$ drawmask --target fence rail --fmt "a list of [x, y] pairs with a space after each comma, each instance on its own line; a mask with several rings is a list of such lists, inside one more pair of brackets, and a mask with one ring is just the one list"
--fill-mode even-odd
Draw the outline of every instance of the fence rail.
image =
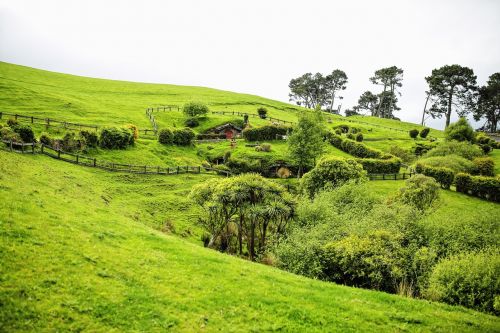
[[385, 174], [386, 173], [379, 174], [368, 174], [368, 178], [371, 180], [403, 180], [407, 179], [416, 174], [417, 173], [411, 172], [407, 173], [397, 173]]
[[44, 125], [48, 127], [61, 127], [67, 129], [79, 129], [77, 130], [88, 129], [97, 130], [99, 126], [94, 125], [75, 123], [66, 121], [49, 118], [43, 118], [32, 116], [26, 115], [22, 115], [15, 113], [3, 112], [3, 110], [0, 114], [0, 120], [4, 115], [14, 117], [15, 120], [22, 120], [30, 122], [32, 124], [37, 124]]
[[36, 154], [39, 147], [39, 153], [40, 153], [53, 158], [75, 164], [98, 168], [109, 171], [123, 172], [141, 174], [151, 174], [170, 175], [185, 174], [189, 173], [193, 174], [210, 173], [214, 173], [228, 177], [233, 174], [230, 172], [225, 170], [221, 170], [209, 167], [197, 166], [180, 166], [168, 167], [145, 165], [140, 165], [117, 163], [108, 161], [104, 161], [94, 158], [72, 153], [63, 151], [43, 144], [29, 143], [17, 143], [12, 141], [2, 140], [9, 148], [10, 151], [18, 151], [22, 153], [25, 153], [24, 147], [31, 147], [31, 153]]
[[[247, 115], [250, 117], [259, 118], [261, 117], [257, 114], [243, 112], [235, 111], [214, 111], [210, 112], [213, 114], [228, 115], [233, 115], [242, 116]], [[264, 118], [266, 119], [280, 123], [286, 124], [290, 124], [292, 125], [297, 123], [295, 122], [294, 122], [272, 117], [268, 117]]]
[[180, 111], [180, 106], [178, 105], [163, 105], [154, 107], [149, 107], [146, 109], [152, 112], [156, 112], [163, 111], [163, 112], [168, 111]]

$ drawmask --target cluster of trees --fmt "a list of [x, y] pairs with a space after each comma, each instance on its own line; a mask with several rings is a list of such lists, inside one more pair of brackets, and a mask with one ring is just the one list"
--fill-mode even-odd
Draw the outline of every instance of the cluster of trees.
[[[425, 78], [428, 86], [422, 119], [422, 126], [426, 117], [439, 118], [445, 117], [445, 127], [449, 126], [452, 113], [456, 112], [461, 117], [472, 114], [475, 120], [485, 119], [484, 130], [496, 132], [500, 118], [500, 73], [493, 73], [484, 86], [477, 86], [477, 78], [472, 69], [461, 65], [446, 65], [431, 71], [431, 75]], [[345, 111], [347, 116], [363, 113], [382, 118], [396, 118], [394, 112], [399, 111], [398, 98], [402, 94], [397, 90], [402, 87], [403, 69], [395, 66], [378, 69], [369, 80], [381, 88], [379, 92], [366, 91], [360, 96], [356, 105]], [[314, 75], [307, 73], [290, 81], [290, 100], [308, 108], [321, 108], [331, 112], [339, 112], [332, 107], [338, 92], [346, 89], [347, 75], [342, 70], [334, 70], [330, 75], [324, 76], [318, 72]]]

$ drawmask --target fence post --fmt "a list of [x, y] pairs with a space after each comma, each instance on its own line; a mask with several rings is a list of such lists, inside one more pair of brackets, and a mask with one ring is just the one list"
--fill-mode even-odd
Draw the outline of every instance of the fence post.
[[405, 175], [407, 174], [403, 173], [403, 180], [407, 179], [406, 178]]
[[58, 152], [58, 159], [60, 159], [60, 154], [61, 152], [59, 148], [57, 152]]
[[395, 172], [394, 176], [394, 180], [397, 180], [397, 174]]
[[385, 180], [385, 173], [383, 173], [383, 180]]
[[158, 166], [157, 169], [157, 173], [160, 174], [160, 166]]
[[170, 170], [168, 166], [167, 169], [167, 174], [170, 174]]
[[13, 142], [11, 138], [10, 143], [10, 150], [12, 153], [13, 149]]
[[94, 158], [93, 161], [93, 166], [96, 167], [96, 158]]
[[186, 173], [189, 173], [189, 166], [186, 166]]
[[32, 146], [32, 154], [36, 153], [35, 152], [35, 144], [33, 141]]
[[147, 165], [145, 165], [144, 168], [144, 173], [147, 173]]
[[0, 113], [0, 119], [2, 119], [2, 115], [3, 115], [1, 111]]
[[177, 174], [179, 174], [179, 166], [177, 166]]
[[43, 155], [44, 151], [44, 145], [42, 142], [41, 147], [41, 152]]
[[79, 155], [76, 155], [76, 164], [79, 164]]
[[31, 116], [31, 123], [34, 123], [34, 118], [35, 117]]
[[15, 115], [15, 120], [19, 119], [18, 118], [18, 115], [16, 113]]
[[198, 173], [201, 173], [201, 166], [198, 166]]

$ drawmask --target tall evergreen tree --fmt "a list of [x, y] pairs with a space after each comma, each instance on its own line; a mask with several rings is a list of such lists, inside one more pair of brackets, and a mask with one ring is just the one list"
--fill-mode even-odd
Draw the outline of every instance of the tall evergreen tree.
[[498, 123], [500, 120], [500, 73], [493, 73], [489, 78], [486, 85], [479, 89], [479, 96], [477, 108], [473, 112], [474, 119], [478, 121], [482, 118], [486, 118], [486, 124], [485, 129], [492, 132], [496, 132], [498, 128]]

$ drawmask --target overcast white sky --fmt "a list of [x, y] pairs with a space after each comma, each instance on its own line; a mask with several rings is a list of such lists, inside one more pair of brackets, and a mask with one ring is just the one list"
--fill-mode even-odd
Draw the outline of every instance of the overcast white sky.
[[[376, 69], [396, 65], [405, 69], [399, 118], [419, 123], [424, 102], [425, 80], [433, 68], [455, 63], [471, 67], [482, 85], [492, 73], [500, 71], [500, 0], [494, 0], [387, 0], [365, 1], [225, 0], [141, 1], [75, 0], [0, 0], [0, 60], [55, 71], [100, 78], [204, 86], [255, 94], [288, 102], [288, 84], [290, 79], [307, 72], [321, 72], [326, 74], [337, 68], [344, 70], [350, 78], [341, 109], [355, 105], [359, 96], [366, 90], [378, 91], [368, 80]], [[444, 120], [430, 120], [427, 124], [438, 128], [443, 127]]]

